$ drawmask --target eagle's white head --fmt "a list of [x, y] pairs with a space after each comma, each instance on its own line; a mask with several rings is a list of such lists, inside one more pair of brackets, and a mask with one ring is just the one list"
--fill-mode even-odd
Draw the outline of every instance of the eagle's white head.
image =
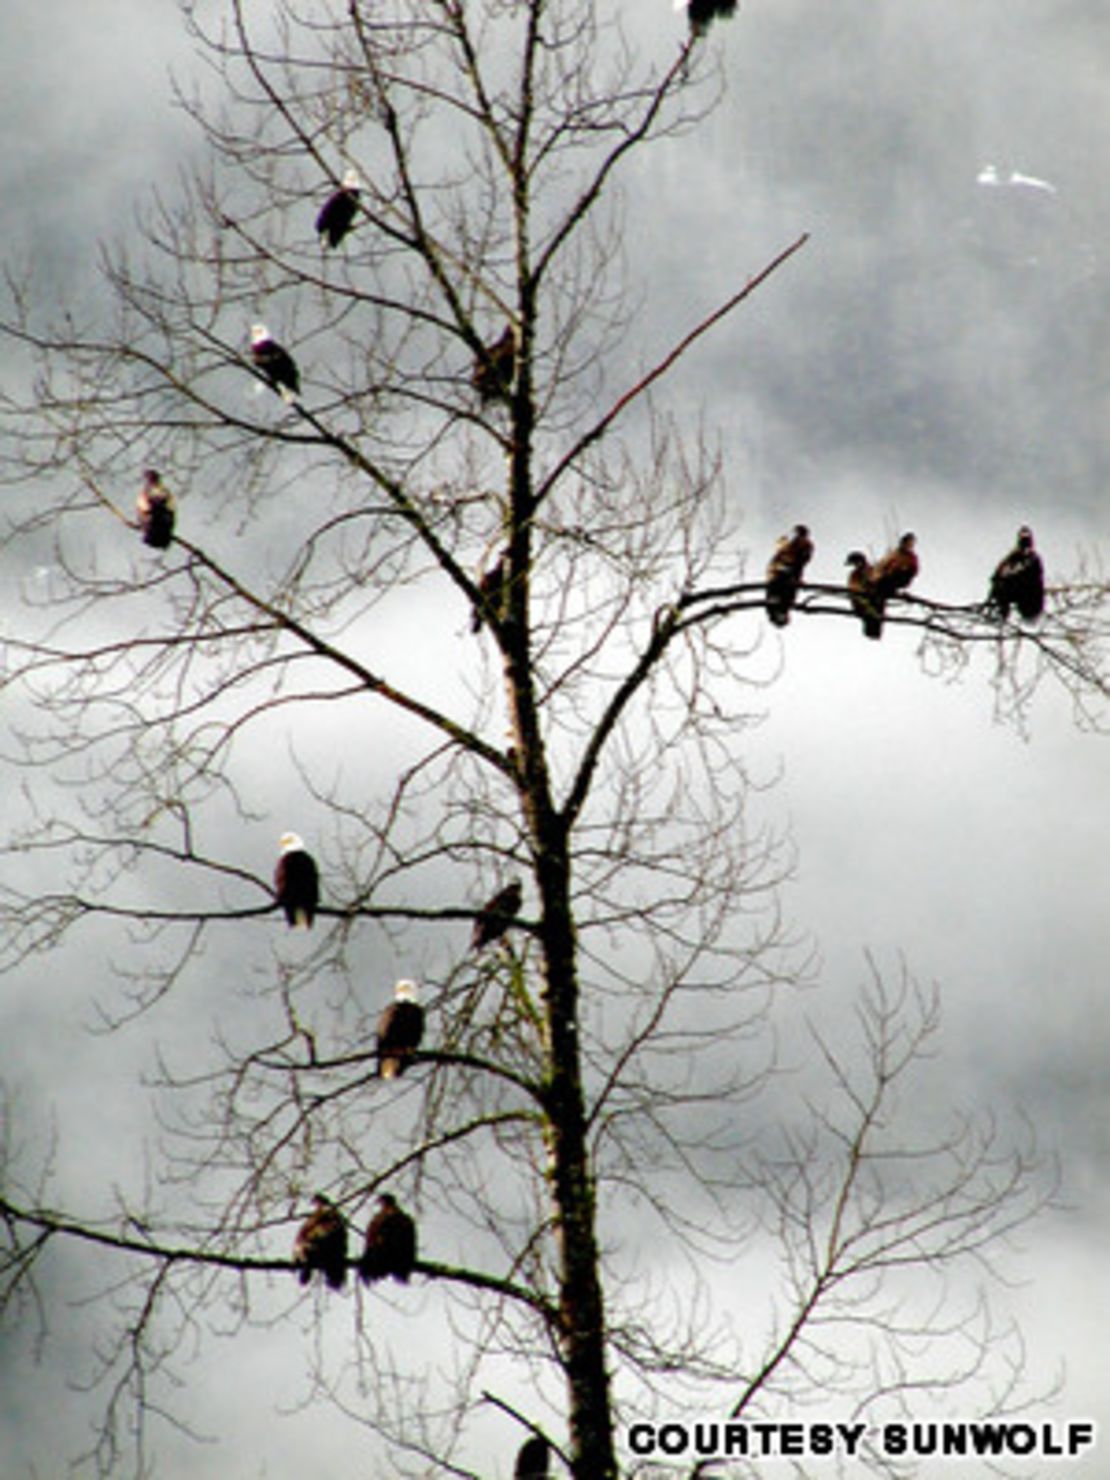
[[401, 979], [396, 983], [394, 991], [395, 999], [400, 1002], [417, 1002], [419, 998], [419, 988], [416, 982], [409, 979]]
[[286, 832], [281, 837], [278, 844], [283, 855], [293, 851], [304, 851], [305, 847], [303, 840], [299, 835], [293, 832]]
[[256, 323], [251, 326], [250, 334], [251, 344], [255, 346], [265, 342], [271, 341], [272, 337], [267, 327], [261, 323]]
[[361, 179], [358, 171], [353, 168], [348, 168], [343, 175], [341, 183], [344, 190], [357, 191], [361, 189]]

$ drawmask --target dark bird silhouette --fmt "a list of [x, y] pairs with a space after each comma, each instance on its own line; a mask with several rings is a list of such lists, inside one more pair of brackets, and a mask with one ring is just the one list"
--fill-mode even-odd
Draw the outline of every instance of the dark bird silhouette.
[[501, 938], [513, 924], [521, 908], [523, 897], [522, 885], [519, 880], [513, 880], [510, 884], [493, 896], [480, 910], [475, 920], [472, 936], [472, 949], [479, 950]]
[[792, 534], [782, 536], [777, 543], [767, 567], [766, 578], [766, 607], [769, 620], [776, 626], [784, 627], [789, 623], [791, 610], [794, 605], [804, 569], [812, 557], [815, 548], [806, 525], [796, 524]]
[[737, 7], [737, 0], [675, 0], [675, 10], [686, 9], [691, 34], [697, 36], [704, 34], [714, 19], [729, 19], [735, 14]]
[[251, 355], [254, 364], [274, 391], [287, 402], [295, 401], [300, 393], [300, 380], [298, 367], [289, 352], [283, 347], [274, 341], [265, 325], [256, 323], [251, 330]]
[[847, 579], [847, 585], [853, 609], [861, 619], [865, 636], [878, 640], [882, 634], [883, 602], [877, 595], [874, 587], [872, 569], [863, 553], [857, 549], [847, 555], [845, 563], [852, 567]]
[[400, 1282], [407, 1283], [416, 1261], [416, 1228], [413, 1219], [400, 1208], [392, 1195], [387, 1193], [379, 1197], [379, 1208], [372, 1218], [367, 1229], [364, 1251], [359, 1262], [359, 1275], [367, 1284], [391, 1275]]
[[314, 1271], [322, 1271], [330, 1289], [341, 1289], [345, 1283], [347, 1255], [347, 1229], [341, 1214], [325, 1195], [318, 1193], [314, 1197], [315, 1211], [308, 1216], [299, 1228], [294, 1244], [292, 1260], [299, 1268], [299, 1280], [303, 1286], [308, 1284]]
[[292, 928], [312, 928], [319, 897], [319, 877], [316, 862], [306, 849], [300, 836], [292, 832], [282, 835], [280, 842], [281, 852], [274, 872], [274, 889], [277, 900], [284, 912], [287, 923]]
[[514, 1470], [514, 1480], [549, 1480], [550, 1447], [547, 1440], [541, 1436], [536, 1435], [525, 1441], [520, 1448], [517, 1455]]
[[154, 548], [165, 549], [170, 545], [175, 523], [176, 504], [173, 495], [162, 483], [160, 474], [155, 470], [149, 469], [144, 472], [142, 485], [136, 499], [136, 512], [144, 543]]
[[379, 1074], [384, 1080], [401, 1077], [423, 1037], [425, 1017], [424, 1010], [417, 999], [418, 989], [415, 982], [404, 979], [397, 982], [395, 988], [395, 1000], [384, 1008], [378, 1020], [376, 1048]]
[[1006, 620], [1012, 606], [1016, 606], [1022, 620], [1033, 621], [1043, 613], [1045, 600], [1044, 573], [1041, 558], [1034, 547], [1033, 532], [1024, 524], [1018, 531], [1015, 547], [1000, 561], [992, 576], [987, 604], [1002, 621]]
[[331, 194], [317, 214], [315, 228], [325, 247], [337, 248], [353, 226], [357, 214], [360, 195], [360, 180], [356, 171], [348, 170], [343, 177], [341, 187]]
[[517, 350], [517, 334], [514, 326], [510, 322], [495, 342], [486, 346], [484, 355], [477, 358], [472, 374], [472, 383], [483, 403], [509, 394], [512, 388]]
[[886, 600], [892, 595], [907, 588], [918, 574], [919, 562], [915, 549], [916, 537], [911, 533], [904, 533], [894, 548], [886, 553], [872, 568], [871, 579], [877, 595], [885, 607]]
[[[505, 595], [506, 560], [503, 554], [492, 567], [483, 573], [478, 583], [478, 590], [485, 603], [494, 613], [498, 619], [502, 617]], [[481, 604], [476, 604], [471, 616], [471, 629], [475, 634], [480, 631], [486, 619], [486, 611]]]

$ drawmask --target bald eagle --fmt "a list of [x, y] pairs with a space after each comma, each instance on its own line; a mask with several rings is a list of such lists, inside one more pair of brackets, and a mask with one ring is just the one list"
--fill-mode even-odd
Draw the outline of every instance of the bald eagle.
[[251, 354], [253, 363], [274, 391], [288, 403], [296, 400], [300, 393], [300, 379], [298, 367], [290, 353], [283, 347], [274, 341], [265, 325], [260, 323], [251, 327]]
[[284, 911], [288, 926], [295, 928], [312, 928], [319, 897], [319, 876], [315, 860], [307, 851], [300, 835], [290, 832], [282, 835], [280, 845], [281, 852], [274, 872], [274, 888], [277, 901]]
[[144, 543], [154, 548], [165, 549], [170, 545], [174, 528], [176, 507], [173, 495], [162, 483], [160, 472], [149, 468], [144, 472], [142, 485], [136, 499], [136, 512]]
[[1033, 533], [1026, 524], [1018, 530], [1015, 547], [999, 562], [992, 576], [987, 604], [1003, 622], [1007, 619], [1011, 606], [1016, 606], [1023, 620], [1032, 621], [1039, 617], [1044, 609], [1045, 595], [1043, 562], [1034, 547]]
[[372, 1218], [367, 1229], [365, 1244], [358, 1268], [360, 1277], [368, 1284], [391, 1275], [400, 1282], [407, 1283], [416, 1261], [416, 1228], [413, 1219], [400, 1208], [392, 1195], [387, 1193], [379, 1197], [379, 1208]]
[[547, 1440], [538, 1435], [530, 1438], [523, 1443], [517, 1455], [514, 1470], [514, 1480], [549, 1480], [549, 1469], [550, 1447]]
[[482, 907], [474, 921], [471, 946], [476, 951], [501, 938], [513, 924], [521, 908], [523, 897], [522, 885], [519, 880], [513, 880], [510, 884], [496, 894]]
[[477, 359], [472, 374], [472, 382], [483, 403], [509, 394], [511, 390], [517, 351], [517, 334], [514, 325], [510, 322], [495, 342], [486, 346], [484, 354]]
[[316, 218], [315, 227], [317, 234], [321, 237], [323, 245], [337, 248], [351, 229], [357, 214], [361, 182], [356, 171], [349, 169], [343, 176], [341, 187], [332, 194], [320, 209]]
[[345, 1284], [347, 1256], [347, 1231], [345, 1223], [337, 1208], [320, 1192], [313, 1197], [315, 1209], [301, 1225], [295, 1239], [292, 1258], [295, 1265], [299, 1266], [299, 1278], [302, 1285], [308, 1285], [314, 1270], [322, 1271], [330, 1288], [339, 1290]]
[[504, 553], [492, 567], [483, 573], [478, 583], [478, 591], [483, 603], [475, 604], [471, 619], [471, 630], [475, 633], [480, 632], [486, 618], [487, 610], [491, 610], [498, 619], [502, 617], [505, 597], [506, 557]]
[[418, 990], [416, 983], [406, 978], [397, 982], [395, 988], [395, 1000], [385, 1007], [378, 1020], [376, 1049], [378, 1061], [378, 1073], [382, 1079], [393, 1079], [401, 1076], [419, 1045], [423, 1036], [425, 1013], [417, 998]]
[[875, 591], [884, 604], [889, 596], [908, 587], [918, 574], [919, 562], [915, 549], [916, 536], [912, 533], [904, 533], [897, 545], [872, 566], [871, 578]]
[[806, 525], [796, 524], [792, 534], [782, 536], [777, 543], [766, 571], [766, 607], [769, 619], [775, 626], [784, 627], [790, 622], [790, 611], [794, 605], [804, 569], [812, 557], [815, 548]]
[[854, 550], [846, 558], [846, 564], [852, 567], [847, 580], [847, 585], [853, 609], [861, 619], [865, 636], [878, 641], [882, 634], [883, 602], [874, 589], [872, 569], [862, 551]]
[[712, 21], [717, 18], [725, 19], [733, 16], [737, 8], [737, 0], [674, 0], [674, 10], [687, 9], [689, 26], [692, 35], [699, 36], [705, 33]]

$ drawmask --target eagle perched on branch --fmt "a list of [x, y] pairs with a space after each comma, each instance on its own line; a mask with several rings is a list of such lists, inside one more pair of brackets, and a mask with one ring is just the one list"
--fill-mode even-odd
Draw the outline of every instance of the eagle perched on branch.
[[425, 1017], [424, 1010], [418, 1000], [417, 983], [404, 978], [395, 985], [395, 1000], [385, 1007], [378, 1020], [376, 1048], [379, 1074], [382, 1079], [393, 1079], [401, 1076], [419, 1045], [423, 1034]]
[[999, 563], [992, 576], [987, 604], [1003, 622], [1007, 619], [1011, 606], [1016, 606], [1023, 621], [1034, 621], [1044, 611], [1045, 595], [1043, 563], [1034, 546], [1033, 532], [1024, 524], [1018, 531], [1015, 546]]
[[686, 10], [691, 34], [695, 36], [703, 35], [707, 30], [714, 19], [732, 18], [737, 8], [737, 0], [674, 0], [674, 11]]
[[791, 610], [794, 605], [804, 569], [812, 557], [815, 547], [805, 524], [796, 524], [792, 534], [782, 536], [777, 543], [766, 571], [766, 608], [769, 620], [776, 626], [784, 627], [789, 623]]
[[174, 497], [162, 482], [160, 472], [149, 468], [144, 472], [142, 485], [136, 499], [136, 514], [144, 543], [153, 548], [164, 549], [169, 547], [174, 529], [176, 508]]
[[356, 171], [349, 169], [343, 176], [341, 187], [331, 194], [319, 211], [315, 223], [315, 228], [325, 248], [337, 248], [353, 226], [357, 214], [361, 183]]
[[414, 1267], [417, 1247], [416, 1228], [413, 1219], [400, 1208], [392, 1194], [385, 1193], [379, 1196], [379, 1208], [368, 1225], [364, 1249], [359, 1264], [359, 1275], [367, 1284], [391, 1276], [400, 1282], [407, 1283]]
[[299, 1266], [299, 1280], [302, 1285], [308, 1284], [314, 1271], [322, 1271], [329, 1288], [340, 1289], [345, 1284], [347, 1257], [347, 1229], [341, 1214], [331, 1201], [320, 1192], [314, 1195], [315, 1210], [302, 1223], [295, 1239], [292, 1258], [295, 1265]]
[[516, 919], [523, 901], [523, 892], [520, 880], [515, 880], [493, 896], [479, 911], [474, 923], [471, 945], [473, 950], [480, 950], [504, 936]]

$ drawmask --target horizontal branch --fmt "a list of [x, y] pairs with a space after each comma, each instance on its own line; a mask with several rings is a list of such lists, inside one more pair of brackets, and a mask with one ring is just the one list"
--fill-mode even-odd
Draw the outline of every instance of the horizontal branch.
[[[48, 1237], [57, 1235], [151, 1260], [165, 1266], [176, 1264], [223, 1268], [242, 1273], [259, 1272], [299, 1273], [302, 1267], [290, 1258], [268, 1258], [215, 1252], [186, 1246], [169, 1246], [112, 1233], [39, 1210], [22, 1209], [0, 1198], [0, 1218], [10, 1224], [22, 1224], [36, 1229]], [[488, 1273], [419, 1258], [413, 1266], [415, 1273], [501, 1295], [528, 1306], [553, 1325], [558, 1319], [557, 1307], [544, 1296], [519, 1284]], [[357, 1261], [349, 1261], [349, 1267], [355, 1267]]]

